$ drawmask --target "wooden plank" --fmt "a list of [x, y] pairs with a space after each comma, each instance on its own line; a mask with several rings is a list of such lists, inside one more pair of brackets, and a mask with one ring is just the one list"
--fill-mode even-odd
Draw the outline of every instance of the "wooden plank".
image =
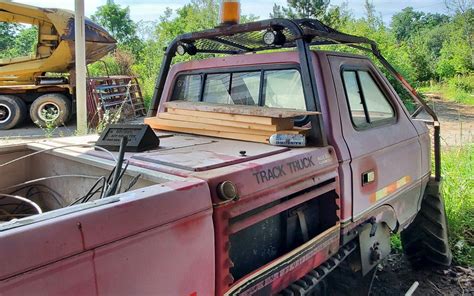
[[178, 127], [165, 127], [161, 128], [161, 127], [155, 125], [153, 121], [154, 118], [146, 118], [145, 123], [150, 125], [153, 129], [161, 129], [174, 132], [194, 134], [214, 137], [225, 138], [229, 139], [246, 141], [262, 143], [268, 143], [269, 139], [269, 136], [261, 135], [244, 134], [240, 133], [234, 133], [215, 131], [204, 130], [194, 129], [186, 129]]
[[164, 107], [171, 108], [189, 110], [196, 111], [220, 113], [244, 115], [277, 118], [291, 118], [308, 115], [317, 115], [321, 112], [307, 111], [303, 111], [294, 109], [278, 108], [273, 108], [257, 106], [238, 105], [222, 104], [215, 104], [199, 102], [173, 101], [171, 102], [166, 102]]
[[171, 120], [154, 117], [155, 118], [147, 118], [147, 122], [150, 126], [162, 129], [165, 127], [178, 127], [186, 129], [199, 129], [204, 130], [225, 132], [238, 133], [243, 133], [247, 134], [260, 135], [270, 136], [276, 133], [295, 134], [305, 134], [307, 130], [303, 129], [297, 129], [277, 131], [273, 131], [257, 130], [237, 128], [238, 127], [221, 126], [217, 125], [200, 123]]
[[164, 112], [158, 114], [158, 117], [162, 119], [175, 120], [179, 121], [200, 123], [216, 125], [220, 126], [224, 126], [235, 127], [245, 129], [262, 130], [271, 131], [275, 132], [281, 130], [293, 129], [293, 123], [290, 121], [285, 121], [281, 124], [277, 125], [272, 125], [260, 124], [244, 122], [225, 120], [209, 118], [202, 117], [189, 115], [182, 115]]
[[286, 126], [289, 124], [293, 125], [292, 119], [288, 118], [280, 118], [262, 117], [242, 115], [221, 113], [205, 112], [189, 110], [180, 109], [172, 108], [167, 108], [168, 113], [180, 115], [192, 116], [199, 117], [216, 119], [220, 120], [235, 121], [240, 122], [261, 124], [268, 125], [277, 125]]

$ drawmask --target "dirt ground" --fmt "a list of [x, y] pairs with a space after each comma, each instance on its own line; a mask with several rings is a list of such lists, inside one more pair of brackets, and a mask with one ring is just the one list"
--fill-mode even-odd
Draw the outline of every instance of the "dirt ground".
[[441, 125], [441, 136], [442, 138], [441, 143], [445, 146], [456, 146], [468, 143], [474, 143], [474, 106], [458, 104], [458, 103], [443, 100], [436, 94], [424, 94], [430, 99], [429, 104], [438, 115]]
[[443, 295], [448, 296], [461, 295], [470, 296], [474, 295], [474, 269], [465, 267], [455, 266], [445, 270], [438, 269], [431, 267], [424, 267], [420, 269], [414, 269], [402, 254], [395, 254], [389, 255], [377, 272], [373, 283], [371, 295], [378, 296], [403, 296], [409, 289], [416, 280], [420, 284], [413, 294], [415, 296], [438, 296]]

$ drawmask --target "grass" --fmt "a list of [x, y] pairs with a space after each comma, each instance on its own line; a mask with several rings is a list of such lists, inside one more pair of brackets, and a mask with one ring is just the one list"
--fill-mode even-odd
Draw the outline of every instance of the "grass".
[[467, 105], [474, 105], [474, 76], [472, 73], [471, 75], [455, 77], [451, 78], [444, 82], [431, 84], [430, 86], [426, 86], [418, 88], [418, 91], [422, 93], [433, 93], [438, 94], [444, 99]]
[[[443, 186], [442, 188], [448, 220], [450, 244], [453, 255], [454, 263], [466, 266], [474, 266], [474, 143], [462, 146], [442, 150], [442, 166]], [[402, 252], [400, 236], [398, 234], [391, 237], [391, 243], [392, 249], [396, 252]]]
[[455, 262], [462, 265], [474, 266], [474, 144], [469, 144], [464, 146], [447, 149], [443, 151], [442, 158], [443, 191], [450, 233], [450, 243]]

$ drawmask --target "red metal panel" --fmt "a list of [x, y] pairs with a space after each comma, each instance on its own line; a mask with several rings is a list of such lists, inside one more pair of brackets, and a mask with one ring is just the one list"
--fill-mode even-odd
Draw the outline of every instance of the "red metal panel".
[[[80, 255], [68, 258], [39, 269], [30, 272], [24, 273], [4, 281], [0, 281], [0, 295], [29, 295], [42, 296], [69, 295], [73, 296], [90, 295], [98, 295], [95, 279], [95, 273], [92, 261], [93, 252], [87, 252]], [[21, 259], [12, 254], [15, 259]]]
[[[263, 195], [265, 195], [282, 190], [289, 184], [293, 184], [312, 176], [322, 175], [329, 171], [335, 172], [338, 164], [336, 156], [332, 147], [327, 147], [323, 148], [305, 148], [293, 149], [289, 151], [274, 155], [230, 166], [202, 172], [195, 172], [192, 176], [207, 180], [210, 186], [213, 201], [217, 203], [221, 202], [216, 193], [215, 189], [218, 184], [226, 180], [230, 180], [237, 186], [239, 195], [241, 201]], [[302, 161], [308, 166], [292, 166]], [[283, 173], [278, 173], [281, 167], [283, 169]]]
[[[39, 267], [38, 272], [43, 268], [50, 269], [54, 261], [62, 262], [67, 257], [101, 247], [103, 258], [113, 258], [117, 261], [124, 260], [130, 273], [139, 271], [145, 255], [154, 257], [144, 269], [149, 275], [154, 268], [155, 275], [169, 274], [167, 270], [160, 267], [169, 265], [169, 260], [179, 261], [177, 257], [182, 256], [189, 265], [181, 264], [183, 275], [174, 274], [175, 278], [188, 283], [192, 280], [187, 276], [190, 269], [195, 270], [197, 265], [206, 275], [206, 281], [195, 285], [205, 295], [212, 294], [214, 279], [214, 250], [212, 216], [212, 210], [208, 186], [205, 182], [195, 179], [184, 179], [180, 181], [173, 181], [163, 184], [156, 185], [111, 197], [114, 202], [43, 221], [0, 232], [0, 244], [1, 275], [3, 279], [17, 275]], [[97, 278], [97, 286], [108, 290], [111, 282], [110, 277], [118, 277], [117, 281], [127, 281], [122, 276], [121, 269], [108, 260], [106, 265], [101, 265], [101, 276]], [[64, 272], [64, 285], [69, 284], [75, 286], [66, 264], [57, 266], [57, 273]], [[143, 282], [137, 282], [129, 289], [150, 288], [153, 283], [149, 277], [143, 276]], [[47, 286], [44, 294], [55, 294], [56, 288]], [[170, 282], [168, 287], [176, 289], [176, 282]], [[93, 257], [89, 256], [83, 260], [92, 262]], [[89, 274], [95, 275], [94, 270], [87, 270]], [[115, 244], [103, 251], [109, 243]], [[154, 278], [156, 284], [165, 284]], [[182, 283], [181, 287], [193, 288]], [[43, 273], [38, 277], [47, 277]], [[92, 293], [81, 293], [86, 296]], [[7, 284], [9, 280], [0, 283]], [[137, 245], [138, 240], [143, 243]], [[163, 265], [158, 264], [163, 260]]]
[[[418, 139], [418, 134], [413, 125], [407, 117], [399, 98], [390, 96], [389, 87], [385, 85], [386, 81], [375, 67], [365, 58], [357, 58], [349, 56], [339, 56], [327, 54], [331, 66], [343, 130], [343, 135], [351, 154], [352, 182], [353, 198], [352, 196], [353, 218], [359, 216], [383, 203], [389, 196], [374, 201], [371, 196], [378, 191], [390, 185], [403, 177], [408, 176], [414, 181], [419, 181], [421, 177], [421, 149]], [[369, 67], [371, 72], [388, 94], [397, 115], [396, 123], [356, 131], [351, 121], [340, 72], [343, 65]], [[375, 181], [362, 186], [362, 174], [370, 170], [375, 172]], [[346, 203], [347, 195], [342, 203]]]
[[339, 169], [340, 183], [340, 197], [343, 202], [341, 204], [341, 221], [349, 220], [352, 216], [352, 178], [350, 164], [350, 153], [343, 137], [342, 129], [343, 129], [340, 117], [340, 113], [338, 103], [336, 97], [336, 91], [334, 86], [334, 82], [331, 75], [326, 75], [331, 72], [331, 67], [326, 56], [329, 52], [317, 51], [313, 51], [313, 65], [315, 73], [317, 86], [325, 127], [328, 143], [333, 146], [340, 163]]
[[183, 181], [175, 181], [143, 188], [130, 193], [122, 194], [123, 198], [120, 203], [111, 204], [95, 210], [77, 220], [81, 223], [84, 242], [84, 247], [88, 249], [140, 232], [185, 218], [194, 214], [211, 209], [209, 197], [209, 191], [206, 183], [195, 179], [190, 179]]
[[169, 224], [96, 249], [94, 259], [97, 277], [99, 295], [190, 295], [194, 293], [198, 295], [214, 295], [214, 239], [211, 212], [207, 212], [195, 215], [191, 218], [178, 220]]
[[14, 275], [52, 262], [56, 260], [76, 254], [83, 251], [83, 247], [81, 238], [77, 229], [77, 220], [59, 216], [57, 219], [42, 222], [23, 226], [6, 231], [0, 232], [0, 263], [0, 279], [4, 279]]
[[[233, 284], [234, 280], [229, 272], [232, 263], [229, 257], [229, 250], [230, 246], [229, 239], [230, 230], [228, 226], [231, 218], [268, 203], [328, 180], [335, 179], [337, 193], [339, 189], [338, 185], [337, 170], [338, 163], [333, 147], [307, 148], [293, 149], [289, 151], [250, 161], [208, 171], [193, 173], [195, 177], [207, 180], [210, 186], [212, 199], [216, 205], [214, 211], [214, 217], [216, 248], [216, 292], [221, 295]], [[219, 183], [226, 180], [232, 181], [236, 185], [240, 197], [239, 201], [218, 205], [223, 202], [218, 197], [215, 189]], [[318, 260], [323, 260], [328, 249], [324, 249], [324, 256], [309, 260], [306, 265], [296, 268], [294, 272], [290, 272], [281, 280], [286, 282], [298, 276], [301, 271], [320, 263]], [[332, 247], [339, 244], [338, 235], [332, 242]], [[267, 176], [263, 177], [263, 172], [267, 172]], [[279, 172], [284, 169], [284, 173]], [[269, 170], [275, 173], [270, 173]]]
[[[239, 141], [219, 140], [211, 143], [196, 145], [168, 150], [159, 150], [155, 152], [139, 154], [134, 155], [133, 158], [143, 161], [148, 162], [166, 165], [182, 169], [194, 171], [203, 171], [248, 161], [290, 150], [288, 148], [272, 146], [259, 143], [254, 143]], [[175, 137], [171, 137], [163, 139], [164, 142]], [[244, 155], [240, 154], [243, 150]]]

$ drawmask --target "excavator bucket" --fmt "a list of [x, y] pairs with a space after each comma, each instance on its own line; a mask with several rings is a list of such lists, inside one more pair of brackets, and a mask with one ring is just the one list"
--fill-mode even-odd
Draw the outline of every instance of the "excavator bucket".
[[[11, 2], [0, 2], [0, 22], [30, 24], [38, 27], [38, 41], [35, 53], [29, 56], [0, 59], [0, 86], [35, 84], [35, 78], [42, 75], [46, 72], [70, 72], [74, 67], [75, 52], [74, 51], [74, 12], [60, 9], [47, 9]], [[85, 23], [86, 55], [87, 63], [91, 63], [100, 59], [116, 47], [116, 41], [105, 29], [86, 18]]]

